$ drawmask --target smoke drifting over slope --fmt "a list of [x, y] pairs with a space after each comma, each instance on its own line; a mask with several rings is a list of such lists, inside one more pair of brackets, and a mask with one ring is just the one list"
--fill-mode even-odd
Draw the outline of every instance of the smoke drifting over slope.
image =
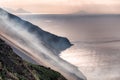
[[82, 73], [74, 66], [61, 59], [61, 58], [57, 56], [60, 52], [60, 51], [64, 50], [69, 47], [71, 46], [71, 45], [68, 39], [61, 37], [59, 37], [48, 32], [46, 32], [36, 26], [13, 15], [7, 12], [2, 9], [0, 9], [0, 36], [6, 40], [8, 42], [21, 51], [33, 59], [38, 63], [41, 64], [41, 63], [46, 66], [51, 68], [59, 72], [65, 76], [68, 80], [86, 80], [86, 79]]

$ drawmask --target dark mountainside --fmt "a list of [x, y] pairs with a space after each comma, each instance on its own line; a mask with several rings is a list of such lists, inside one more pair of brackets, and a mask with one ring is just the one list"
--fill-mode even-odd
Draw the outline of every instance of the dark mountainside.
[[[49, 45], [50, 48], [54, 48], [55, 49], [59, 52], [60, 52], [72, 46], [74, 44], [71, 44], [69, 40], [65, 37], [56, 36], [56, 35], [49, 32], [43, 30], [39, 27], [27, 21], [23, 20], [15, 15], [12, 14], [0, 8], [1, 14], [3, 16], [5, 16], [1, 13], [4, 12], [8, 13], [7, 14], [8, 19], [10, 22], [15, 21], [13, 22], [18, 23], [19, 21], [19, 25], [23, 25], [22, 26], [20, 26], [24, 28], [29, 30], [27, 31], [33, 34], [36, 34], [39, 39], [44, 41], [45, 43]], [[65, 43], [66, 44], [63, 43], [64, 41]], [[17, 27], [16, 25], [15, 27]], [[42, 35], [42, 39], [41, 37]]]
[[38, 65], [34, 65], [25, 61], [14, 53], [11, 47], [2, 40], [0, 38], [0, 80], [66, 80], [61, 74], [57, 72], [50, 69], [51, 68], [46, 68], [42, 66]]

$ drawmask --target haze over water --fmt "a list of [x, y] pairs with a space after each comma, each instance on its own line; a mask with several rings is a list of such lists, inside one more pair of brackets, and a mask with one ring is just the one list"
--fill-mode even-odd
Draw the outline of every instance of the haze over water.
[[120, 34], [120, 15], [90, 15], [84, 16], [76, 15], [78, 16], [72, 15], [22, 15], [21, 17], [41, 27], [42, 29], [55, 34], [69, 38], [70, 40], [70, 41], [75, 45], [61, 53], [60, 55], [62, 58], [75, 65], [84, 73], [88, 80], [120, 80], [120, 68], [119, 70], [120, 64]]

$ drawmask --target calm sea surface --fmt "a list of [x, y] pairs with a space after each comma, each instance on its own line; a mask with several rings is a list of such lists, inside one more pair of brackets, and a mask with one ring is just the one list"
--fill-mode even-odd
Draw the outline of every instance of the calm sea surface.
[[90, 15], [85, 16], [65, 15], [22, 15], [21, 17], [24, 19], [29, 21], [41, 27], [42, 29], [47, 31], [58, 35], [66, 37], [75, 45], [70, 48], [64, 51], [60, 54], [60, 57], [77, 66], [84, 74], [87, 78], [89, 80], [120, 80], [120, 15], [94, 15], [88, 16]]

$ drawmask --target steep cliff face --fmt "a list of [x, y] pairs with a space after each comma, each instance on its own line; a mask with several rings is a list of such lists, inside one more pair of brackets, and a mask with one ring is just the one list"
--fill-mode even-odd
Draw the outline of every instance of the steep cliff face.
[[0, 38], [0, 80], [66, 80], [61, 74], [57, 72], [50, 69], [51, 68], [46, 68], [42, 66], [38, 65], [34, 65], [25, 61], [14, 53], [11, 47], [2, 40]]

